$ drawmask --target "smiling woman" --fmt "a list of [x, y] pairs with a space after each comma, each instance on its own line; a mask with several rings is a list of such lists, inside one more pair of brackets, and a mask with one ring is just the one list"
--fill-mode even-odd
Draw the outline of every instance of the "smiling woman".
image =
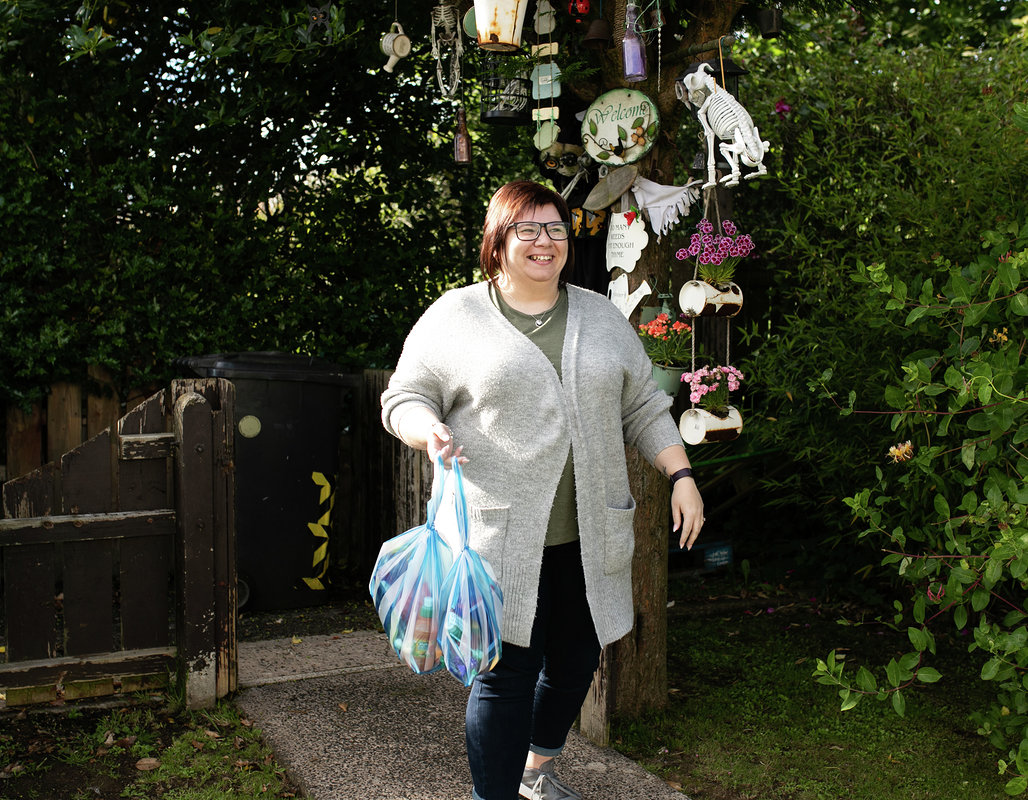
[[432, 460], [458, 458], [463, 468], [471, 547], [491, 564], [503, 592], [503, 645], [499, 664], [474, 680], [468, 703], [466, 725], [468, 753], [476, 800], [507, 800], [520, 792], [525, 798], [579, 797], [554, 776], [554, 762], [585, 699], [602, 647], [632, 629], [633, 499], [629, 490], [624, 445], [629, 444], [672, 480], [671, 510], [681, 547], [691, 546], [702, 527], [702, 503], [669, 408], [671, 400], [652, 380], [650, 361], [626, 317], [604, 296], [567, 283], [562, 277], [573, 259], [569, 209], [560, 194], [533, 182], [519, 181], [502, 186], [492, 197], [486, 215], [479, 261], [486, 281], [448, 292], [430, 307], [411, 331], [382, 401], [384, 427], [412, 447], [427, 450]]

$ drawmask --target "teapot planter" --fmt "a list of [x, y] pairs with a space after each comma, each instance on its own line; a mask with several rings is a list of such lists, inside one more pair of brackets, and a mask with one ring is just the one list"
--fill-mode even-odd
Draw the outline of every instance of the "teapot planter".
[[691, 316], [700, 316], [731, 317], [737, 315], [741, 310], [743, 302], [743, 294], [741, 289], [734, 281], [719, 287], [700, 280], [692, 280], [685, 283], [679, 293], [679, 304], [685, 314]]
[[685, 444], [696, 445], [705, 443], [724, 442], [734, 440], [740, 435], [743, 425], [741, 414], [734, 406], [726, 406], [726, 415], [722, 417], [702, 408], [692, 408], [685, 411], [680, 419], [679, 431]]

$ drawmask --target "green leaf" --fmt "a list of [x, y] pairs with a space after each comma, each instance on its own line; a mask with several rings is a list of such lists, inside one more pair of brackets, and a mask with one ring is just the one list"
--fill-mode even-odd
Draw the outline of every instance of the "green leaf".
[[861, 693], [853, 693], [848, 689], [842, 691], [839, 695], [846, 694], [842, 698], [842, 702], [839, 710], [843, 712], [850, 710], [856, 706], [862, 697]]
[[914, 306], [908, 314], [905, 320], [904, 325], [908, 327], [925, 315], [927, 312], [927, 308], [923, 306]]
[[1004, 789], [1007, 794], [1012, 796], [1022, 794], [1028, 789], [1028, 776], [1020, 775], [1013, 778], [1006, 783]]
[[960, 605], [955, 607], [953, 615], [954, 623], [958, 630], [962, 630], [966, 627], [967, 623], [968, 612], [966, 606]]
[[898, 687], [902, 681], [902, 670], [896, 659], [891, 659], [886, 667], [886, 673], [889, 684], [893, 687]]
[[933, 499], [933, 503], [936, 513], [943, 519], [950, 519], [950, 509], [947, 499], [941, 494], [936, 494]]
[[975, 460], [975, 455], [976, 445], [974, 440], [966, 440], [961, 447], [961, 460], [965, 467], [969, 470], [973, 469]]
[[933, 683], [939, 681], [942, 676], [937, 670], [931, 667], [923, 667], [918, 671], [917, 676], [918, 680], [925, 683]]
[[905, 699], [900, 691], [897, 691], [892, 694], [892, 704], [895, 711], [899, 716], [903, 717], [905, 714]]
[[1001, 664], [1000, 659], [992, 658], [983, 665], [980, 674], [981, 679], [986, 681], [994, 679], [999, 671]]
[[1006, 291], [1013, 291], [1017, 289], [1020, 278], [1018, 269], [1010, 262], [1001, 262], [998, 266], [998, 278], [1001, 284]]
[[865, 666], [860, 666], [856, 674], [856, 683], [863, 691], [871, 693], [877, 691], [877, 682], [873, 674]]
[[1011, 312], [1020, 316], [1028, 316], [1028, 294], [1022, 292], [1010, 298], [1009, 304], [1009, 308]]
[[985, 588], [979, 587], [972, 593], [971, 603], [972, 609], [977, 612], [984, 610], [988, 605], [991, 598], [991, 593]]
[[908, 637], [915, 649], [920, 652], [924, 651], [927, 647], [928, 643], [928, 638], [924, 631], [918, 628], [910, 627], [908, 630]]

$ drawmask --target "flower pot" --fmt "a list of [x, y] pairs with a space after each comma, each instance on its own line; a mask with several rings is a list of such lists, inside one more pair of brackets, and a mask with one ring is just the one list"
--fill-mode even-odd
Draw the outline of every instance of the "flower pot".
[[684, 284], [679, 294], [679, 304], [685, 314], [692, 316], [706, 316], [729, 317], [734, 316], [741, 311], [743, 300], [743, 295], [740, 287], [734, 283], [730, 283], [727, 287], [721, 288], [715, 287], [703, 281], [693, 280]]
[[692, 408], [685, 411], [680, 419], [679, 430], [683, 439], [687, 444], [694, 445], [705, 443], [721, 442], [733, 440], [739, 436], [742, 429], [743, 424], [740, 412], [734, 406], [727, 406], [727, 416], [722, 418], [705, 409], [699, 408]]
[[662, 312], [662, 308], [659, 306], [644, 306], [640, 308], [640, 313], [639, 324], [645, 324], [650, 322], [655, 319]]
[[676, 397], [681, 386], [681, 376], [687, 370], [684, 368], [666, 367], [658, 365], [652, 365], [652, 375], [654, 380], [662, 390], [673, 398]]

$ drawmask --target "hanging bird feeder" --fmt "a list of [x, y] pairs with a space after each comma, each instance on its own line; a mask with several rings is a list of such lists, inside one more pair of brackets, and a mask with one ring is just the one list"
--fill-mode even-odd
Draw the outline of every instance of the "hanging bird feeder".
[[482, 79], [483, 91], [481, 105], [480, 120], [484, 123], [508, 125], [527, 125], [532, 123], [530, 100], [532, 92], [532, 82], [523, 71], [511, 71], [505, 62], [509, 60], [488, 52], [483, 64]]
[[475, 0], [474, 6], [478, 45], [484, 49], [499, 52], [517, 52], [521, 47], [521, 37], [529, 0]]

